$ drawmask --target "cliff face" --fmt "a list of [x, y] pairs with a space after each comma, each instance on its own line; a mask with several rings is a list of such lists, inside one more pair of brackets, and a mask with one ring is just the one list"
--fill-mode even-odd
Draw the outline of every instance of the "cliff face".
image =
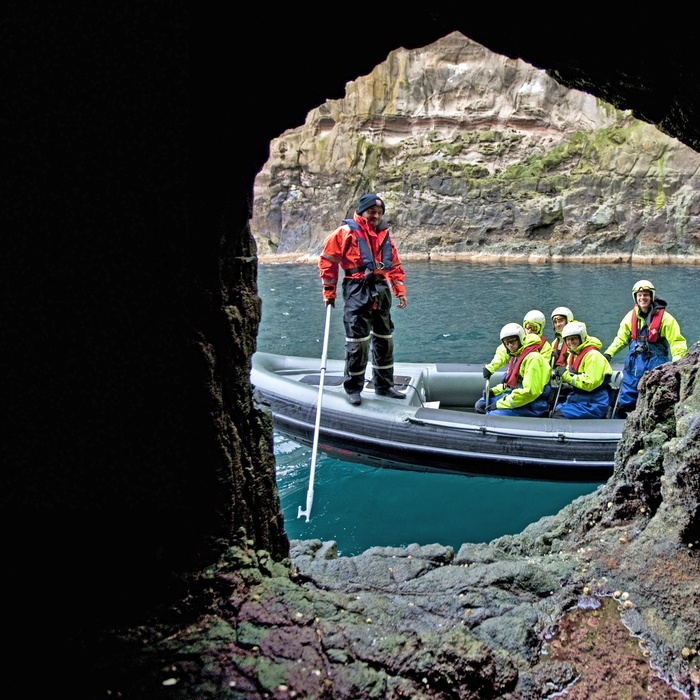
[[271, 142], [269, 159], [256, 178], [252, 228], [260, 255], [316, 258], [325, 236], [353, 209], [360, 193], [375, 190], [386, 200], [392, 232], [404, 257], [467, 258], [478, 256], [513, 256], [555, 260], [580, 257], [599, 262], [622, 262], [638, 258], [674, 261], [700, 254], [700, 155], [652, 126], [583, 92], [567, 89], [533, 66], [492, 52], [456, 31], [422, 49], [393, 51], [371, 73], [347, 84], [345, 99], [327, 101], [309, 113], [303, 126], [289, 130]]

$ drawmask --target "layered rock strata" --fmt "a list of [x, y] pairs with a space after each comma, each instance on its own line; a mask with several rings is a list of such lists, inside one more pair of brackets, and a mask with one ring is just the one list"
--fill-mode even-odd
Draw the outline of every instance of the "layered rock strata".
[[262, 260], [316, 260], [324, 237], [349, 215], [362, 192], [376, 191], [385, 199], [393, 234], [404, 258], [606, 262], [696, 262], [700, 260], [700, 155], [646, 123], [586, 93], [565, 88], [531, 65], [492, 52], [456, 31], [422, 49], [396, 49], [369, 74], [348, 83], [344, 99], [329, 100], [310, 112], [303, 126], [286, 131], [270, 144], [270, 158], [256, 178], [251, 226]]

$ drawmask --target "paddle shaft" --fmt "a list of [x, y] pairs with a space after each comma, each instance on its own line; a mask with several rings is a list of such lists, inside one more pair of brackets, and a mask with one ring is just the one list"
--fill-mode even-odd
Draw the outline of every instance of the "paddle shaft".
[[556, 408], [559, 398], [563, 382], [560, 376], [559, 380], [559, 384], [554, 402], [554, 403], [551, 410], [549, 414], [550, 419], [556, 409]]
[[617, 390], [616, 398], [612, 410], [607, 417], [611, 418], [615, 418], [615, 416], [621, 391], [622, 386], [620, 386]]
[[326, 314], [320, 371], [319, 388], [316, 414], [309, 481], [306, 502], [306, 510], [302, 511], [301, 505], [298, 508], [298, 518], [305, 516], [308, 523], [313, 502], [316, 459], [317, 457], [322, 400], [327, 360], [329, 334], [331, 311], [332, 308], [331, 304], [326, 304]]

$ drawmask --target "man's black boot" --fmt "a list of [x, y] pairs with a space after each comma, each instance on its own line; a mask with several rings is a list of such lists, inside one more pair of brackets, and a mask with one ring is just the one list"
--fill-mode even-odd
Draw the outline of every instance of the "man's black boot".
[[348, 402], [352, 405], [357, 406], [361, 405], [361, 397], [360, 393], [348, 393], [347, 398]]
[[376, 389], [375, 393], [380, 396], [385, 396], [391, 398], [400, 399], [404, 399], [406, 398], [405, 394], [400, 393], [392, 387], [390, 387], [383, 389]]

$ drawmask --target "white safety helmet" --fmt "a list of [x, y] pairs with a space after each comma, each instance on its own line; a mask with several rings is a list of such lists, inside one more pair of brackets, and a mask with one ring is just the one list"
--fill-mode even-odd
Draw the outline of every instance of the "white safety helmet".
[[530, 310], [525, 316], [523, 322], [524, 327], [528, 322], [537, 324], [539, 330], [537, 332], [541, 334], [544, 328], [546, 321], [544, 314], [538, 310]]
[[636, 302], [636, 293], [642, 291], [651, 291], [651, 297], [652, 303], [655, 299], [656, 292], [654, 286], [651, 281], [645, 280], [638, 280], [634, 285], [632, 291], [634, 301]]
[[521, 346], [523, 342], [526, 334], [524, 328], [520, 324], [514, 323], [507, 324], [501, 329], [500, 336], [501, 342], [505, 338], [514, 336], [518, 336]]
[[584, 323], [578, 321], [568, 322], [562, 331], [562, 338], [565, 339], [568, 337], [579, 336], [582, 344], [587, 338], [587, 331]]
[[552, 320], [556, 316], [563, 316], [567, 319], [567, 323], [571, 323], [574, 319], [573, 312], [567, 307], [560, 306], [554, 309], [551, 314]]

